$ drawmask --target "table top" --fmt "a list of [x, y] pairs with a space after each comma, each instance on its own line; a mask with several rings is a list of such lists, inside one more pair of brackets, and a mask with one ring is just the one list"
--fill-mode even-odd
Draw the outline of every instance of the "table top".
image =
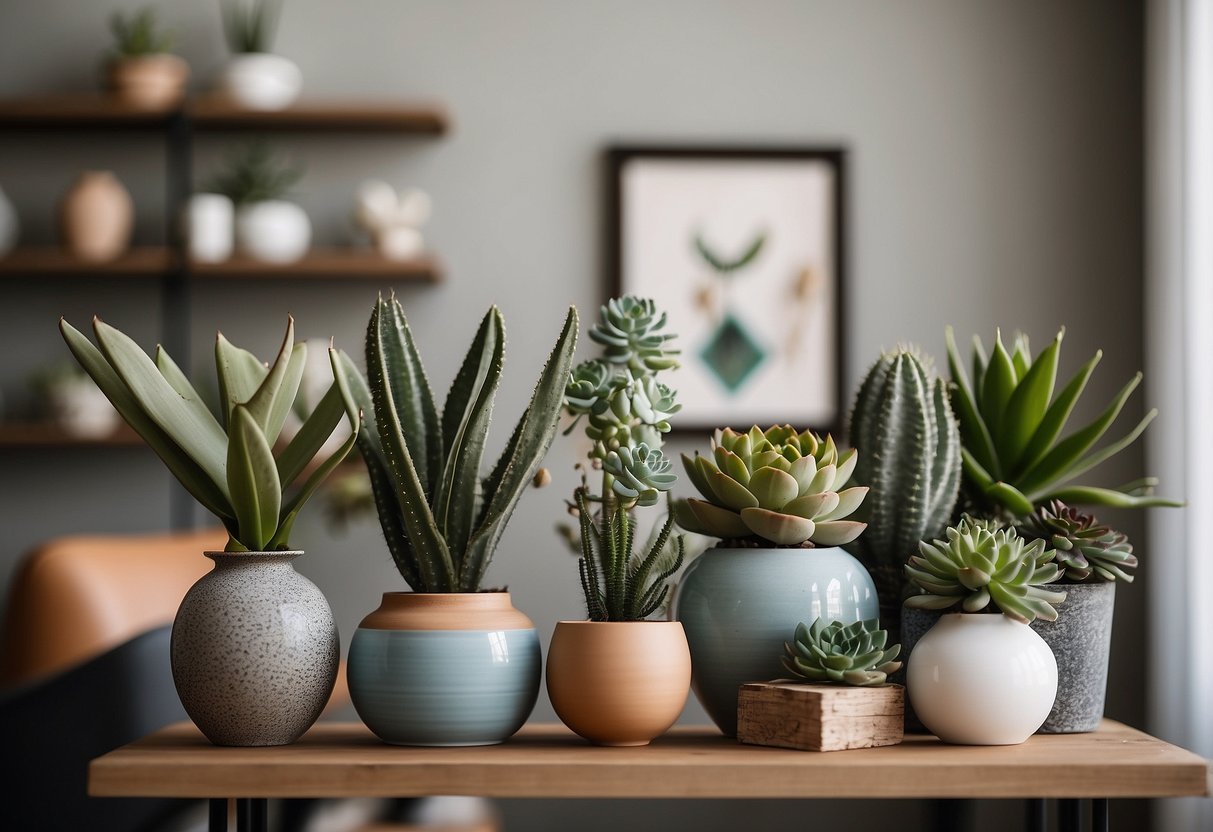
[[742, 745], [707, 727], [678, 727], [646, 748], [607, 748], [591, 746], [560, 725], [529, 725], [504, 745], [468, 748], [409, 748], [383, 744], [359, 723], [319, 723], [294, 745], [266, 748], [227, 748], [212, 746], [191, 723], [176, 724], [92, 761], [89, 772], [89, 793], [94, 796], [159, 797], [303, 797], [477, 795], [491, 797], [796, 798], [831, 797], [1170, 797], [1210, 795], [1209, 765], [1202, 757], [1108, 719], [1091, 734], [1035, 736], [1019, 746], [975, 747], [945, 745], [933, 737], [908, 735], [900, 746], [821, 753]]

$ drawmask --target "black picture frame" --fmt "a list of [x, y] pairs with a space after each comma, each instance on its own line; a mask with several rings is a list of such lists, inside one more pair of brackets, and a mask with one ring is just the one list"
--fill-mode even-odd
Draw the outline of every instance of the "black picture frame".
[[[609, 146], [606, 153], [607, 171], [606, 261], [608, 298], [630, 293], [646, 294], [625, 272], [625, 247], [630, 243], [625, 237], [625, 173], [631, 162], [647, 160], [684, 160], [728, 163], [743, 162], [801, 162], [827, 167], [831, 174], [828, 198], [832, 226], [828, 233], [831, 267], [827, 276], [831, 290], [833, 338], [829, 341], [834, 353], [831, 363], [833, 378], [828, 387], [830, 393], [829, 414], [808, 424], [798, 424], [793, 412], [778, 421], [792, 423], [798, 429], [810, 428], [823, 434], [829, 432], [842, 439], [846, 418], [845, 392], [848, 366], [846, 319], [849, 259], [847, 206], [848, 150], [840, 146], [693, 146], [646, 144]], [[719, 427], [746, 429], [761, 420], [740, 412], [724, 421], [700, 418], [684, 403], [684, 410], [671, 420], [674, 431], [680, 433], [703, 433]], [[683, 343], [684, 354], [696, 346]], [[679, 387], [676, 379], [671, 386]]]

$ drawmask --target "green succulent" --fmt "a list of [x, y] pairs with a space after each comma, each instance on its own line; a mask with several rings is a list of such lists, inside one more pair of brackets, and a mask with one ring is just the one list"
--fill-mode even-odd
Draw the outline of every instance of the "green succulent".
[[1055, 561], [1056, 553], [1041, 540], [1025, 541], [1011, 527], [1001, 528], [995, 522], [978, 520], [965, 516], [958, 525], [946, 529], [946, 539], [920, 542], [919, 554], [911, 557], [905, 568], [907, 578], [923, 592], [907, 598], [905, 605], [912, 608], [942, 610], [959, 604], [964, 612], [977, 613], [992, 605], [1010, 618], [1027, 623], [1037, 618], [1049, 621], [1057, 620], [1057, 612], [1053, 605], [1065, 601], [1066, 593], [1043, 588], [1061, 577], [1063, 571]]
[[814, 622], [811, 628], [802, 623], [797, 626], [793, 643], [785, 643], [784, 668], [794, 676], [818, 683], [834, 683], [858, 686], [877, 686], [885, 684], [888, 675], [897, 671], [902, 663], [895, 660], [900, 653], [900, 643], [886, 648], [888, 633], [880, 628], [877, 619], [862, 620], [847, 625], [837, 620], [827, 624], [819, 617]]
[[[276, 455], [273, 449], [297, 394], [306, 361], [307, 344], [293, 344], [293, 320], [288, 320], [285, 338], [274, 362], [268, 367], [250, 353], [231, 344], [220, 334], [216, 339], [215, 358], [221, 404], [218, 419], [166, 351], [157, 346], [154, 360], [124, 333], [94, 317], [95, 344], [61, 318], [60, 330], [72, 353], [127, 422], [146, 441], [191, 495], [223, 523], [229, 535], [226, 551], [289, 550], [289, 536], [301, 508], [353, 447], [354, 437], [302, 478], [346, 412], [335, 384], [331, 387], [293, 438]], [[299, 483], [289, 498], [283, 493]]]
[[1058, 563], [1065, 569], [1064, 577], [1067, 581], [1080, 582], [1091, 580], [1133, 582], [1134, 576], [1125, 570], [1134, 569], [1139, 562], [1126, 535], [1099, 523], [1094, 517], [1054, 500], [1047, 506], [1043, 506], [1019, 524], [1018, 533], [1028, 540], [1039, 539], [1056, 550]]
[[227, 158], [224, 169], [212, 178], [207, 187], [209, 192], [225, 195], [237, 205], [243, 205], [283, 198], [303, 176], [304, 168], [300, 165], [291, 163], [275, 156], [273, 149], [265, 142], [256, 141], [239, 148]]
[[369, 321], [366, 346], [366, 379], [345, 353], [330, 351], [340, 391], [350, 416], [365, 413], [365, 424], [357, 433], [358, 448], [367, 464], [377, 512], [390, 552], [403, 578], [417, 592], [476, 592], [504, 530], [523, 492], [529, 485], [554, 437], [577, 334], [577, 310], [570, 308], [563, 329], [539, 377], [531, 399], [495, 465], [486, 476], [481, 469], [494, 398], [504, 367], [504, 320], [495, 305], [485, 315], [439, 413], [419, 354], [399, 301], [379, 299]]
[[1091, 450], [1110, 428], [1142, 377], [1138, 372], [1095, 420], [1058, 440], [1101, 355], [1098, 351], [1054, 397], [1054, 389], [1064, 328], [1038, 356], [1032, 358], [1026, 336], [1017, 335], [1009, 351], [998, 336], [988, 358], [980, 339], [974, 338], [971, 382], [965, 372], [949, 327], [946, 338], [954, 391], [953, 402], [960, 422], [965, 495], [974, 506], [984, 511], [999, 511], [1012, 517], [1024, 517], [1054, 498], [1073, 504], [1121, 507], [1180, 506], [1176, 501], [1152, 496], [1153, 479], [1143, 479], [1116, 489], [1077, 485], [1072, 481], [1133, 443], [1158, 413], [1151, 409], [1129, 433], [1099, 449]]
[[241, 0], [222, 0], [221, 9], [224, 33], [230, 50], [235, 54], [258, 53], [270, 53], [281, 4], [276, 0], [252, 0], [246, 3]]
[[840, 455], [831, 436], [823, 440], [811, 431], [798, 432], [787, 424], [762, 431], [756, 425], [744, 434], [725, 429], [716, 431], [712, 441], [712, 457], [682, 455], [685, 470], [698, 491], [707, 500], [687, 499], [680, 524], [689, 531], [732, 540], [756, 537], [777, 545], [795, 546], [807, 542], [828, 547], [852, 543], [865, 528], [865, 523], [843, 520], [860, 506], [869, 488], [854, 487], [843, 490], [857, 463], [857, 454], [854, 448]]
[[118, 58], [144, 56], [167, 53], [171, 51], [175, 38], [173, 32], [159, 30], [156, 12], [152, 7], [146, 7], [128, 15], [122, 12], [114, 12], [110, 18], [110, 28], [115, 41], [114, 54]]
[[667, 314], [658, 313], [654, 301], [631, 296], [611, 299], [603, 309], [601, 319], [589, 331], [590, 338], [604, 347], [604, 360], [611, 364], [623, 365], [638, 373], [675, 369], [679, 365], [675, 357], [679, 352], [665, 346], [676, 336], [661, 332], [667, 322]]
[[565, 391], [565, 405], [569, 412], [579, 416], [596, 412], [600, 413], [608, 408], [614, 375], [614, 370], [602, 361], [596, 359], [583, 362], [574, 369]]
[[612, 478], [611, 485], [614, 493], [621, 500], [641, 506], [650, 506], [656, 504], [659, 494], [669, 492], [678, 478], [671, 472], [672, 462], [664, 457], [661, 449], [650, 449], [647, 444], [642, 443], [635, 448], [623, 446], [609, 453], [603, 465], [604, 469]]

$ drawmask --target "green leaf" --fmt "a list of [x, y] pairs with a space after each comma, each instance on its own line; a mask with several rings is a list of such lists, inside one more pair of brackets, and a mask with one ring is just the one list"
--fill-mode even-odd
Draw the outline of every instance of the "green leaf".
[[185, 402], [177, 391], [168, 383], [150, 358], [129, 337], [98, 319], [94, 319], [94, 328], [101, 351], [139, 405], [156, 424], [216, 483], [226, 482], [226, 455], [228, 439], [222, 428], [209, 411], [203, 412]]
[[458, 569], [462, 564], [476, 515], [481, 462], [491, 417], [494, 395], [500, 380], [504, 358], [504, 330], [500, 311], [494, 305], [485, 315], [448, 395], [442, 418], [443, 431], [452, 430], [448, 441], [444, 440], [446, 461], [435, 502], [435, 516], [451, 550]]
[[301, 488], [282, 509], [277, 531], [269, 544], [270, 549], [289, 549], [289, 536], [299, 513], [303, 506], [314, 494], [327, 478], [348, 455], [357, 441], [358, 432], [356, 428], [339, 449], [314, 470]]
[[272, 447], [278, 441], [283, 426], [289, 413], [293, 410], [307, 361], [307, 345], [299, 342], [292, 350], [284, 376], [272, 404], [266, 428], [266, 436]]
[[1073, 486], [1049, 492], [1044, 499], [1058, 499], [1070, 505], [1096, 505], [1117, 508], [1173, 507], [1184, 507], [1184, 502], [1151, 495], [1132, 495], [1109, 489], [1093, 487]]
[[234, 515], [227, 492], [226, 479], [217, 482], [164, 431], [148, 415], [96, 346], [65, 320], [61, 319], [60, 330], [71, 352], [129, 425], [141, 436], [192, 496], [204, 507], [222, 520], [232, 519]]
[[999, 332], [985, 375], [980, 393], [980, 411], [989, 429], [997, 450], [997, 458], [1001, 461], [1007, 460], [1006, 449], [1003, 443], [1003, 428], [1005, 410], [1016, 386], [1017, 379], [1014, 367], [1001, 341], [1001, 337]]
[[462, 576], [462, 590], [471, 591], [478, 587], [492, 554], [521, 495], [550, 446], [555, 433], [563, 401], [565, 385], [570, 374], [577, 337], [578, 318], [576, 308], [570, 307], [563, 329], [542, 371], [528, 406], [518, 423], [499, 461], [484, 484], [485, 511], [483, 520], [470, 541]]
[[1025, 516], [1034, 512], [1034, 505], [1023, 493], [1010, 484], [1003, 482], [996, 482], [985, 491], [987, 496], [1006, 508], [1013, 514], [1017, 516]]
[[[1046, 413], [1053, 395], [1061, 343], [1064, 333], [1064, 328], [1027, 370], [1026, 375], [1022, 376], [1008, 403], [999, 445], [1002, 459], [1006, 470], [1015, 470], [1024, 452]], [[1021, 340], [1020, 349], [1024, 346]]]
[[978, 410], [976, 398], [966, 378], [956, 347], [952, 327], [946, 327], [945, 334], [949, 366], [955, 389], [951, 399], [960, 423], [966, 447], [981, 467], [995, 476], [1001, 475], [991, 433]]
[[186, 404], [197, 411], [198, 418], [204, 420], [208, 418], [213, 419], [213, 415], [184, 373], [162, 347], [158, 345], [155, 352], [155, 364], [165, 379], [181, 397]]
[[281, 504], [281, 488], [272, 452], [258, 424], [245, 405], [236, 405], [232, 412], [231, 433], [227, 459], [228, 485], [239, 526], [238, 542], [251, 551], [263, 551], [276, 532]]
[[[1151, 409], [1130, 432], [1120, 439], [1095, 452], [1091, 453], [1071, 466], [1066, 474], [1052, 483], [1051, 487], [1055, 489], [1077, 477], [1100, 464], [1129, 446], [1143, 433], [1145, 429], [1156, 417], [1158, 413], [1157, 409]], [[1116, 490], [1128, 493], [1132, 488], [1121, 487]], [[1033, 495], [1032, 500], [1039, 501], [1043, 497]]]
[[232, 407], [248, 402], [266, 377], [268, 370], [253, 354], [230, 343], [220, 332], [216, 335], [215, 357], [221, 404], [220, 408], [224, 426], [230, 423]]
[[329, 389], [295, 435], [278, 456], [277, 465], [280, 480], [284, 488], [288, 487], [305, 469], [329, 438], [347, 411], [339, 387], [335, 382]]
[[[288, 316], [288, 326], [280, 349], [260, 385], [247, 402], [249, 413], [261, 429], [266, 439], [271, 445], [277, 439], [277, 431], [270, 431], [271, 413], [294, 351], [292, 348], [294, 331], [293, 318]], [[286, 404], [287, 409], [293, 402], [295, 392], [291, 393], [291, 401]], [[307, 357], [305, 345], [299, 345], [303, 350], [303, 358]], [[297, 369], [302, 370], [302, 361]]]
[[1094, 355], [1067, 384], [1049, 407], [1022, 456], [1019, 465], [1013, 470], [1010, 479], [1018, 481], [1038, 464], [1050, 450], [1066, 424], [1074, 406], [1084, 390], [1088, 380], [1102, 357], [1102, 351], [1097, 351]]

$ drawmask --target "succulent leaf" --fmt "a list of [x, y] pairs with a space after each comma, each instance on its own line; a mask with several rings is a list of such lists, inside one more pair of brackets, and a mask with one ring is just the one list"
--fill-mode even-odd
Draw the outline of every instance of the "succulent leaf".
[[1092, 515], [1081, 512], [1058, 500], [1053, 500], [1046, 506], [1042, 506], [1018, 525], [1017, 530], [1024, 539], [1039, 541], [1057, 550], [1056, 563], [1064, 572], [1065, 579], [1072, 582], [1120, 580], [1131, 583], [1134, 577], [1125, 570], [1137, 567], [1138, 561], [1125, 535], [1099, 523]]

